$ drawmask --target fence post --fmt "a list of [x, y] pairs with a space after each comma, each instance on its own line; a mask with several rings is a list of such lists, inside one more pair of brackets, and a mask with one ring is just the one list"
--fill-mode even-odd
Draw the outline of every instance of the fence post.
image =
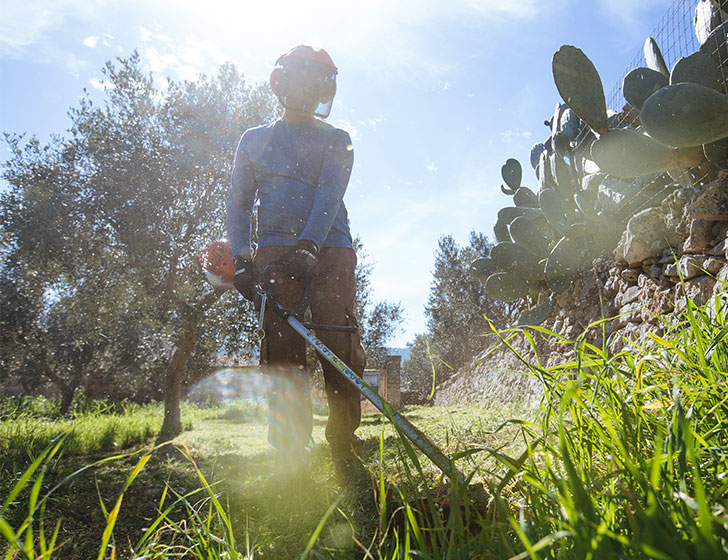
[[401, 356], [397, 355], [392, 356], [387, 356], [385, 367], [386, 391], [387, 399], [392, 407], [399, 408], [401, 404], [400, 384], [401, 382]]

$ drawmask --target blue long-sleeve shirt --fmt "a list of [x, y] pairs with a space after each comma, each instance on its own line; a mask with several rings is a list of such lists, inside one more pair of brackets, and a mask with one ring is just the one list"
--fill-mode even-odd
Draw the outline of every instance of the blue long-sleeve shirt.
[[251, 221], [256, 198], [259, 202], [257, 217], [258, 246], [292, 246], [300, 239], [310, 240], [318, 247], [352, 247], [352, 237], [349, 229], [347, 212], [343, 202], [353, 163], [353, 152], [349, 133], [321, 121], [305, 125], [278, 120], [267, 125], [249, 129], [241, 137], [236, 153], [226, 208], [226, 226], [233, 255], [249, 255], [251, 248]]

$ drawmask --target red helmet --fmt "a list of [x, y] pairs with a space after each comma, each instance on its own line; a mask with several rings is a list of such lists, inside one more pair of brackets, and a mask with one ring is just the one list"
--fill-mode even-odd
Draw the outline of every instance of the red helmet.
[[200, 264], [204, 271], [207, 279], [217, 291], [224, 291], [233, 288], [233, 280], [235, 273], [232, 252], [227, 239], [220, 239], [208, 243], [201, 251], [199, 257]]
[[290, 87], [300, 87], [300, 81], [305, 80], [314, 87], [318, 97], [318, 105], [314, 111], [314, 115], [324, 118], [329, 116], [336, 91], [336, 77], [338, 70], [329, 54], [323, 49], [306, 45], [300, 45], [293, 48], [277, 59], [276, 66], [270, 75], [270, 84], [273, 91], [283, 106], [287, 107], [287, 95]]

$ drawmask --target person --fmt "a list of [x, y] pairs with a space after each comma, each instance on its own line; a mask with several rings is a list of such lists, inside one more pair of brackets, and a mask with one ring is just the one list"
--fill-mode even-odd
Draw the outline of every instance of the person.
[[[271, 88], [283, 107], [282, 118], [244, 132], [237, 146], [226, 210], [226, 225], [235, 268], [234, 285], [245, 298], [252, 301], [255, 296], [253, 285], [262, 280], [263, 271], [274, 269], [275, 298], [283, 307], [297, 309], [307, 283], [313, 281], [309, 310], [315, 324], [356, 327], [355, 304], [355, 269], [357, 261], [343, 198], [353, 166], [353, 152], [350, 134], [326, 123], [336, 91], [337, 68], [325, 50], [300, 44], [280, 57], [270, 77]], [[269, 395], [268, 441], [288, 457], [304, 455], [312, 434], [313, 418], [304, 339], [270, 310], [266, 308], [260, 360], [264, 369], [280, 381]], [[355, 434], [361, 420], [361, 400], [357, 389], [321, 356], [329, 413], [325, 431], [335, 466], [346, 467], [360, 451], [361, 442]], [[361, 377], [366, 359], [359, 333], [323, 331], [316, 332], [319, 339]], [[256, 207], [257, 248], [253, 252], [251, 224]]]

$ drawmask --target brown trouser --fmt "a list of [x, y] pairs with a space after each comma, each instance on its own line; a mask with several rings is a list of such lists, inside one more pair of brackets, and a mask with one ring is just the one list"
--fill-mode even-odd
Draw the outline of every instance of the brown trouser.
[[[312, 431], [312, 408], [308, 378], [306, 373], [305, 340], [271, 310], [266, 308], [264, 323], [265, 337], [261, 346], [261, 365], [276, 378], [275, 388], [269, 396], [269, 426], [268, 439], [275, 447], [293, 449], [304, 446], [309, 442]], [[355, 279], [356, 255], [351, 248], [324, 248], [319, 252], [310, 302], [312, 323], [325, 325], [358, 326], [354, 311], [356, 283]], [[333, 448], [342, 447], [349, 448], [361, 418], [361, 402], [359, 392], [343, 375], [319, 355], [323, 369], [329, 412], [325, 435]], [[357, 375], [362, 376], [365, 366], [365, 355], [359, 332], [317, 331], [316, 335], [330, 350], [344, 361]], [[276, 297], [281, 306], [291, 309], [297, 308], [303, 296], [304, 286], [295, 282], [277, 280]], [[291, 247], [263, 247], [258, 249], [255, 261], [260, 271], [283, 255]]]

